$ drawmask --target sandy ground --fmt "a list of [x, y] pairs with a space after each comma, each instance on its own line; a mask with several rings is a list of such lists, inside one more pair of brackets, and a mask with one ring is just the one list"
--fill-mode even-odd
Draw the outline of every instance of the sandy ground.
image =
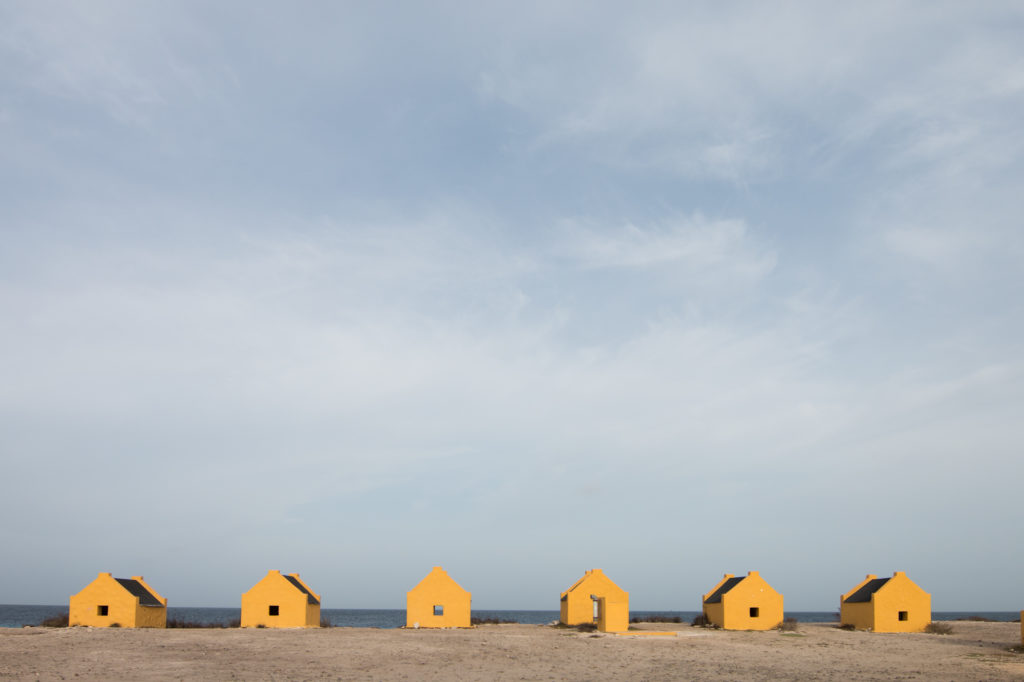
[[489, 625], [466, 630], [391, 630], [348, 628], [308, 630], [233, 629], [217, 630], [151, 630], [64, 628], [0, 629], [0, 679], [263, 680], [688, 680], [717, 679], [746, 680], [814, 679], [831, 680], [1024, 680], [1024, 664], [1019, 623], [955, 622], [953, 635], [883, 634], [843, 631], [830, 624], [801, 624], [797, 633], [712, 631], [681, 625], [640, 625], [641, 632], [674, 631], [672, 636], [641, 635], [621, 636], [579, 632], [534, 625]]

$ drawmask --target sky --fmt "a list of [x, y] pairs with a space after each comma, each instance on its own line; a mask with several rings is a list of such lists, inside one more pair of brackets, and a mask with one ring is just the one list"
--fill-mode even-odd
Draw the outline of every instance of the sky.
[[903, 571], [930, 593], [936, 610], [1018, 610], [1024, 606], [1023, 545], [1024, 418], [1024, 9], [1019, 2], [435, 2], [10, 2], [0, 3], [0, 466], [0, 604], [61, 604], [102, 571], [142, 576], [174, 606], [231, 606], [270, 569], [300, 573], [329, 608], [404, 608], [404, 595], [435, 565], [443, 565], [483, 609], [557, 609], [558, 595], [589, 568], [601, 568], [630, 593], [633, 609], [694, 610], [723, 574], [759, 570], [795, 610], [829, 610], [866, 575]]

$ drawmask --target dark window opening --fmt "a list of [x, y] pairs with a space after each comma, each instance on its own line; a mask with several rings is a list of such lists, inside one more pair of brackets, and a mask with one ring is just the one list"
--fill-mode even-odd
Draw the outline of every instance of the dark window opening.
[[444, 609], [443, 605], [433, 605], [433, 615], [438, 616], [444, 616]]
[[98, 605], [97, 610], [97, 616], [108, 616], [109, 612], [109, 608], [108, 605]]
[[906, 611], [899, 611], [898, 614], [898, 620], [901, 621], [907, 621], [908, 619], [908, 612]]
[[749, 615], [751, 618], [755, 618], [759, 617], [759, 607], [750, 607], [749, 610]]
[[279, 605], [269, 605], [269, 615], [272, 616], [278, 616], [279, 614]]

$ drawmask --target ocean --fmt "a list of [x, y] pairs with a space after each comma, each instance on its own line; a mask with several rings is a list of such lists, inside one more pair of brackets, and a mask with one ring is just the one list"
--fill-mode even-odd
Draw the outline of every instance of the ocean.
[[[395, 628], [405, 625], [405, 609], [321, 609], [321, 618], [336, 627]], [[19, 628], [28, 625], [39, 625], [44, 619], [67, 613], [68, 605], [0, 605], [0, 627]], [[240, 617], [240, 607], [178, 607], [172, 606], [168, 608], [168, 619], [199, 623], [226, 626]], [[508, 620], [526, 624], [548, 624], [558, 620], [558, 610], [473, 610], [472, 615], [477, 618]], [[1019, 619], [1019, 611], [958, 611], [954, 612], [932, 612], [933, 620], [946, 621], [977, 617], [1007, 622]], [[809, 612], [787, 612], [786, 617], [794, 617], [802, 623], [838, 622], [838, 613], [834, 611], [813, 611]], [[638, 611], [630, 611], [630, 617], [677, 616], [685, 623], [690, 623], [698, 611]]]

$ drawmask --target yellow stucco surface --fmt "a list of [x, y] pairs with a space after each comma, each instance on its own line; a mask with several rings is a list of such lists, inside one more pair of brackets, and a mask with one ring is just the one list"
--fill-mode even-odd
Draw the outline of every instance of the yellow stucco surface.
[[852, 589], [841, 596], [840, 615], [841, 625], [851, 625], [857, 629], [870, 630], [877, 632], [922, 632], [931, 621], [931, 596], [908, 578], [904, 572], [897, 571], [870, 595], [870, 600], [850, 602], [860, 590], [873, 581], [878, 581], [876, 575], [869, 575]]
[[591, 569], [560, 595], [560, 622], [567, 625], [575, 625], [587, 623], [597, 623], [599, 629], [608, 632], [628, 630], [629, 612], [629, 594], [606, 576], [601, 569]]
[[628, 597], [622, 601], [618, 597], [604, 596], [597, 598], [598, 612], [597, 624], [599, 632], [620, 632], [627, 631], [629, 627], [629, 618]]
[[158, 601], [160, 605], [142, 605], [140, 597], [130, 591], [109, 573], [100, 572], [98, 577], [78, 593], [69, 598], [69, 625], [76, 626], [109, 627], [115, 625], [122, 627], [153, 628], [164, 628], [166, 624], [166, 609], [167, 599], [161, 596], [146, 583], [141, 576], [133, 576], [130, 580], [138, 583]]
[[[774, 628], [782, 622], [784, 617], [783, 596], [775, 590], [755, 571], [749, 571], [748, 575], [738, 580], [731, 574], [726, 574], [702, 599], [702, 608], [704, 616], [711, 623], [727, 630], [768, 630]], [[728, 587], [727, 591], [717, 594], [722, 587]]]
[[461, 587], [439, 566], [437, 566], [411, 590], [407, 594], [407, 610], [406, 627], [415, 628], [471, 627], [471, 593]]
[[279, 570], [270, 570], [263, 579], [242, 595], [241, 602], [241, 627], [295, 628], [300, 627], [320, 627], [320, 596], [312, 591], [299, 577], [298, 573], [283, 575]]

